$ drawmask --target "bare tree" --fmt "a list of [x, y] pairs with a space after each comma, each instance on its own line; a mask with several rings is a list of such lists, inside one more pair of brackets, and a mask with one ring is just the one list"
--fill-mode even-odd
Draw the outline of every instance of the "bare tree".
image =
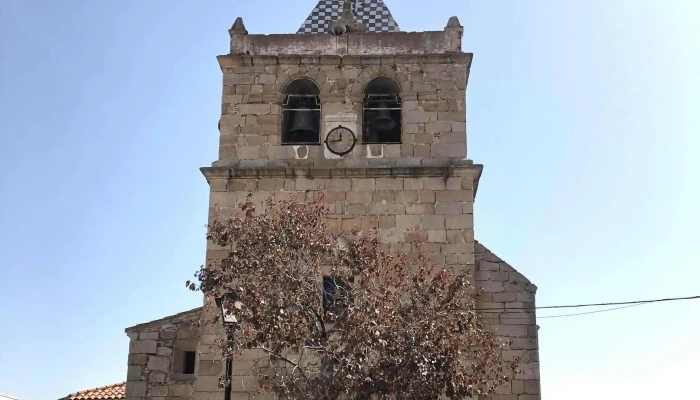
[[[505, 362], [499, 357], [504, 345], [482, 323], [474, 307], [477, 293], [467, 280], [467, 268], [453, 269], [437, 268], [423, 255], [409, 259], [405, 254], [384, 252], [376, 232], [366, 230], [337, 234], [326, 228], [326, 208], [321, 194], [304, 204], [294, 199], [276, 202], [269, 197], [263, 210], [256, 210], [250, 196], [239, 205], [241, 212], [229, 219], [217, 219], [210, 225], [207, 239], [228, 250], [228, 257], [199, 270], [195, 275], [199, 283], [187, 282], [189, 290], [200, 290], [205, 293], [208, 307], [215, 307], [213, 298], [229, 293], [222, 305], [227, 313], [234, 314], [237, 321], [218, 342], [224, 357], [234, 357], [252, 351], [265, 355], [266, 363], [250, 372], [259, 377], [260, 391], [274, 393], [286, 399], [435, 399], [441, 396], [458, 399], [491, 394], [518, 372], [518, 362]], [[222, 377], [222, 385], [229, 384], [228, 377]], [[210, 323], [219, 324], [218, 317]]]

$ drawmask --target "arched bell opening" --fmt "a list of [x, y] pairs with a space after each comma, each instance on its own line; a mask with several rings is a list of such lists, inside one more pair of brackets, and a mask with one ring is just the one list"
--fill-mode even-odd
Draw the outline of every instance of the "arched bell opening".
[[370, 144], [401, 144], [402, 128], [401, 86], [394, 80], [387, 77], [377, 77], [369, 82], [365, 87], [364, 92], [363, 115], [363, 143]]
[[319, 88], [314, 81], [306, 78], [301, 78], [293, 81], [288, 84], [284, 91], [283, 114], [281, 140], [281, 144], [294, 145], [314, 144], [317, 145], [321, 143], [320, 136], [321, 105], [319, 96], [320, 92]]

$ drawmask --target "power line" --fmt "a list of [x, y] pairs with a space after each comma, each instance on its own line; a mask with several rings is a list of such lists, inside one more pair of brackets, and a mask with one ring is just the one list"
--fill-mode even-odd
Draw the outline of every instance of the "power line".
[[496, 307], [492, 308], [482, 308], [474, 310], [476, 311], [493, 311], [524, 310], [558, 309], [569, 308], [595, 307], [608, 306], [634, 305], [638, 305], [674, 301], [678, 301], [700, 299], [700, 295], [695, 296], [667, 298], [650, 300], [619, 302], [597, 303], [589, 304], [569, 305], [547, 306], [538, 307], [534, 306], [526, 307], [508, 307], [500, 308]]
[[553, 318], [567, 317], [585, 315], [605, 312], [618, 310], [627, 308], [640, 306], [645, 305], [650, 303], [641, 303], [639, 304], [635, 304], [619, 307], [601, 310], [587, 312], [579, 313], [568, 314], [558, 315], [545, 316], [537, 317], [538, 320], [542, 319]]
[[[661, 302], [691, 300], [700, 299], [700, 296], [693, 296], [689, 297], [683, 297], [648, 300], [626, 302], [610, 303], [585, 304], [579, 305], [551, 306], [539, 307], [507, 308], [503, 309], [499, 308], [479, 309], [476, 311], [491, 310], [527, 310], [542, 309], [565, 308], [593, 307], [594, 306], [604, 306], [621, 305], [623, 306], [608, 309], [577, 313], [557, 315], [543, 316], [537, 317], [538, 320], [542, 319], [568, 317], [577, 316], [600, 313], [618, 310]], [[515, 313], [510, 311], [505, 311], [509, 313]]]

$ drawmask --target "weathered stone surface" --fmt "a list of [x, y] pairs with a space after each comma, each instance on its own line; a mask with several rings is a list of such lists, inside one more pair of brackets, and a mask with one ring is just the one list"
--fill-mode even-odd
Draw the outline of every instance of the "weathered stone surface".
[[127, 380], [130, 381], [137, 381], [142, 379], [142, 376], [143, 366], [131, 365], [128, 367], [127, 374]]
[[[219, 388], [219, 376], [198, 376], [194, 384], [195, 392], [219, 392], [219, 396], [222, 396], [223, 388]], [[224, 397], [219, 397], [219, 400], [223, 398]]]
[[157, 340], [158, 338], [158, 332], [140, 332], [138, 336], [138, 339], [141, 340]]
[[[459, 215], [463, 213], [463, 209], [464, 205], [463, 203], [449, 202], [436, 203], [436, 214], [443, 215]], [[452, 217], [447, 218], [448, 224], [450, 224], [449, 220], [450, 221]], [[451, 228], [451, 225], [448, 225], [448, 228]]]
[[152, 356], [149, 358], [148, 367], [150, 370], [163, 371], [169, 371], [170, 365], [170, 358], [163, 356]]
[[178, 339], [189, 339], [194, 338], [198, 336], [198, 332], [188, 329], [180, 329], [178, 332], [178, 336], [177, 334]]
[[486, 261], [482, 261], [480, 264], [480, 269], [486, 271], [498, 271], [500, 268], [498, 263], [495, 263]]
[[199, 367], [197, 373], [201, 376], [217, 376], [221, 373], [222, 369], [222, 361], [206, 360], [200, 360]]
[[128, 381], [126, 387], [126, 397], [142, 398], [146, 396], [147, 386], [147, 382], [143, 381]]
[[188, 398], [193, 394], [193, 389], [192, 385], [188, 384], [173, 384], [169, 386], [168, 397], [179, 397]]
[[534, 395], [535, 394], [540, 394], [540, 382], [537, 380], [525, 380], [524, 383], [525, 389], [525, 393]]
[[496, 331], [498, 335], [508, 337], [524, 337], [528, 336], [528, 331], [527, 326], [517, 325], [495, 325], [491, 327]]
[[148, 377], [148, 382], [155, 383], [161, 383], [166, 382], [167, 375], [166, 372], [160, 371], [151, 371]]
[[131, 365], [146, 365], [148, 361], [148, 355], [146, 354], [140, 354], [130, 353], [128, 356], [128, 364]]
[[135, 341], [130, 341], [130, 353], [141, 354], [155, 354], [157, 349], [157, 341], [153, 340], [139, 340]]
[[177, 332], [165, 331], [164, 332], [160, 332], [160, 339], [167, 340], [175, 339], [177, 336]]
[[398, 215], [396, 218], [396, 228], [401, 229], [419, 229], [421, 226], [421, 215]]
[[488, 281], [484, 281], [482, 282], [478, 282], [478, 285], [486, 292], [495, 293], [504, 291], [504, 284], [501, 282]]
[[172, 355], [172, 349], [168, 347], [159, 347], [157, 350], [157, 355], [162, 356], [168, 356]]
[[153, 397], [164, 397], [168, 395], [168, 389], [169, 391], [168, 385], [154, 385], [156, 384], [152, 385], [150, 391], [150, 395]]
[[437, 230], [444, 229], [446, 223], [445, 216], [439, 215], [424, 215], [421, 219], [421, 228], [425, 230]]
[[428, 235], [428, 242], [443, 243], [447, 241], [446, 236], [446, 231], [444, 230], [429, 230], [427, 231]]
[[[220, 400], [223, 398], [221, 393], [219, 392], [209, 392], [199, 391], [194, 393], [192, 400]], [[255, 397], [256, 400], [259, 397]]]
[[255, 83], [255, 74], [249, 73], [237, 73], [233, 74], [224, 74], [224, 86], [230, 86], [242, 84], [251, 84]]

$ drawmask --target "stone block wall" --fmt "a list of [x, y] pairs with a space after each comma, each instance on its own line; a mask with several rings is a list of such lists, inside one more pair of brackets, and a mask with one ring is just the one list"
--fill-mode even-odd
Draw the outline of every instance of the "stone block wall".
[[[326, 150], [324, 144], [299, 146], [281, 145], [283, 91], [287, 84], [296, 78], [307, 78], [316, 82], [320, 89], [321, 111], [321, 143], [329, 131], [339, 125], [347, 126], [358, 135], [358, 146], [342, 159], [363, 158], [400, 158], [420, 160], [427, 158], [466, 158], [466, 88], [472, 54], [456, 53], [454, 54], [346, 56], [262, 56], [232, 55], [218, 56], [223, 73], [223, 91], [221, 117], [219, 125], [220, 135], [219, 160], [253, 160], [259, 164], [267, 160], [306, 160], [311, 164], [322, 160], [339, 158]], [[385, 76], [396, 80], [402, 88], [403, 132], [401, 144], [365, 145], [361, 144], [363, 89], [370, 80], [379, 76]]]
[[[262, 204], [271, 194], [276, 200], [287, 199], [294, 195], [302, 202], [322, 191], [330, 211], [328, 222], [330, 229], [339, 232], [347, 232], [356, 227], [377, 229], [387, 250], [401, 250], [411, 258], [420, 250], [428, 255], [438, 265], [465, 269], [474, 276], [473, 203], [475, 184], [481, 169], [466, 162], [464, 164], [439, 167], [329, 168], [222, 168], [204, 168], [203, 171], [211, 187], [210, 218], [225, 217], [235, 214], [237, 205], [251, 192], [255, 204]], [[259, 354], [248, 354], [234, 361], [234, 399], [245, 398], [256, 384], [255, 368], [265, 368], [265, 362], [259, 363]], [[226, 256], [228, 252], [209, 243], [207, 250], [207, 264]], [[214, 381], [208, 384], [200, 383], [198, 378], [196, 390], [215, 392]], [[256, 356], [257, 365], [252, 370], [250, 364]], [[210, 356], [202, 353], [202, 360]]]
[[[236, 212], [237, 205], [251, 192], [255, 204], [262, 204], [271, 194], [276, 200], [287, 199], [294, 195], [301, 201], [312, 198], [321, 190], [330, 211], [328, 220], [329, 228], [338, 232], [349, 231], [356, 227], [377, 229], [384, 243], [391, 248], [399, 248], [409, 253], [422, 249], [439, 265], [473, 265], [473, 213], [474, 181], [481, 169], [477, 166], [464, 165], [460, 167], [411, 168], [406, 167], [367, 169], [338, 168], [326, 169], [291, 169], [287, 168], [269, 169], [243, 169], [203, 168], [211, 187], [210, 208], [210, 218], [231, 216]], [[207, 261], [218, 259], [227, 254], [225, 250], [218, 249], [209, 243]]]
[[[197, 360], [199, 364], [197, 370], [197, 375], [192, 387], [192, 397], [188, 398], [194, 400], [224, 400], [224, 389], [218, 386], [221, 374], [225, 371], [225, 361], [223, 359], [216, 340], [224, 334], [223, 328], [219, 327], [203, 326], [197, 351]], [[213, 316], [207, 314], [208, 307], [203, 307], [201, 317], [201, 321], [211, 321]], [[244, 399], [248, 399], [247, 394], [243, 397], [234, 397], [233, 400]]]
[[199, 320], [203, 309], [200, 308], [155, 321], [125, 329], [130, 339], [126, 391], [126, 400], [181, 400], [190, 399], [194, 391], [195, 376], [211, 374], [218, 375], [220, 371], [220, 362], [196, 360], [195, 369], [196, 373], [188, 375], [181, 373], [175, 363], [184, 351], [196, 351], [199, 343], [200, 331]]
[[483, 310], [481, 313], [492, 330], [505, 340], [512, 340], [512, 346], [501, 354], [505, 360], [512, 360], [520, 356], [522, 373], [514, 380], [500, 389], [497, 394], [485, 400], [541, 400], [540, 387], [538, 342], [538, 327], [536, 323], [535, 304], [535, 295], [537, 287], [521, 274], [481, 244], [475, 241], [476, 282], [475, 286], [483, 291], [478, 300], [477, 308]]

